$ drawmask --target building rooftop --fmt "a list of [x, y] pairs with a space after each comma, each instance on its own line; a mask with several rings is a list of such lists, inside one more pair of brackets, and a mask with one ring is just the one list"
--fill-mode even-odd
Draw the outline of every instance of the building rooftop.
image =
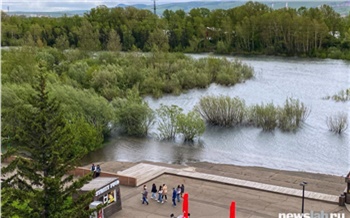
[[97, 190], [104, 187], [113, 182], [117, 180], [118, 180], [118, 178], [112, 177], [99, 177], [92, 179], [89, 183], [85, 184], [81, 189], [82, 191], [86, 191]]

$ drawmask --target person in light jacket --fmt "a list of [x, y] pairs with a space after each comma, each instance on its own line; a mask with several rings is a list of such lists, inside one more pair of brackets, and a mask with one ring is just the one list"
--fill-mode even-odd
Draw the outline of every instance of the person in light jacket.
[[163, 184], [163, 197], [162, 195], [163, 200], [162, 202], [163, 204], [165, 200], [166, 203], [167, 199], [167, 188], [166, 184]]

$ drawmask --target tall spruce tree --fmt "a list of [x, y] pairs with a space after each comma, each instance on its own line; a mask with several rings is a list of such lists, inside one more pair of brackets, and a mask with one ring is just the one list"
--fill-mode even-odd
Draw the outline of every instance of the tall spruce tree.
[[94, 193], [92, 192], [85, 194], [76, 195], [77, 191], [92, 178], [88, 175], [84, 177], [74, 178], [68, 174], [78, 163], [81, 157], [74, 152], [73, 135], [66, 126], [67, 120], [64, 119], [60, 110], [60, 105], [56, 100], [51, 98], [46, 88], [46, 78], [42, 74], [39, 79], [39, 84], [34, 86], [35, 94], [31, 97], [30, 101], [32, 108], [23, 109], [20, 117], [18, 118], [20, 123], [16, 130], [16, 135], [9, 139], [11, 142], [11, 148], [2, 156], [2, 160], [14, 154], [16, 159], [1, 169], [6, 179], [2, 184], [1, 190], [3, 198], [2, 205], [2, 217], [88, 217], [90, 212], [86, 208], [91, 201]]

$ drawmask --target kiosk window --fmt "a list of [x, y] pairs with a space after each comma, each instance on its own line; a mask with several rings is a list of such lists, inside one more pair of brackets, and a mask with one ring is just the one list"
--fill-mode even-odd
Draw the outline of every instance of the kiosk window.
[[108, 193], [108, 203], [112, 203], [115, 202], [116, 197], [115, 192], [115, 190]]
[[108, 194], [105, 194], [103, 197], [103, 202], [104, 204], [108, 202]]
[[108, 194], [104, 194], [103, 196], [99, 197], [98, 201], [100, 201], [104, 203], [104, 204], [108, 202]]

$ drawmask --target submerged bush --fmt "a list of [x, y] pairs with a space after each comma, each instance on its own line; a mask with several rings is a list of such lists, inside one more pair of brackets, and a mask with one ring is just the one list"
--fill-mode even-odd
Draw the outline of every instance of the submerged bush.
[[262, 127], [264, 131], [269, 131], [273, 130], [277, 127], [278, 123], [278, 108], [273, 105], [273, 103], [270, 103], [266, 105], [262, 104], [260, 105], [256, 105], [251, 108], [250, 118], [257, 127]]
[[233, 126], [242, 123], [245, 117], [245, 113], [246, 109], [245, 106], [245, 102], [237, 97], [235, 98], [231, 98], [227, 96], [218, 96], [220, 97], [212, 96], [208, 96], [200, 99], [199, 103], [196, 107], [196, 109], [205, 121], [212, 125], [227, 126]]
[[159, 118], [158, 125], [158, 129], [159, 133], [158, 137], [163, 140], [167, 140], [174, 139], [176, 135], [178, 132], [178, 126], [177, 117], [182, 113], [183, 109], [176, 105], [166, 106], [168, 105], [160, 105], [162, 106], [158, 109], [156, 111]]
[[349, 89], [343, 90], [342, 90], [336, 94], [332, 96], [327, 96], [322, 99], [328, 100], [331, 99], [337, 102], [342, 101], [342, 102], [349, 101], [350, 99], [350, 87]]
[[335, 133], [340, 134], [348, 128], [347, 115], [346, 113], [338, 113], [338, 114], [327, 117], [327, 118], [326, 122], [329, 129], [331, 131]]
[[195, 137], [199, 137], [198, 136], [203, 134], [205, 130], [205, 123], [200, 116], [196, 111], [192, 111], [187, 114], [179, 114], [177, 117], [177, 131], [183, 135], [185, 141], [193, 141]]
[[297, 129], [303, 121], [305, 121], [311, 110], [298, 100], [290, 98], [286, 100], [284, 107], [280, 107], [273, 105], [273, 103], [257, 105], [250, 107], [246, 107], [244, 100], [237, 98], [239, 97], [232, 98], [225, 96], [207, 96], [201, 98], [197, 106], [196, 104], [196, 109], [205, 121], [211, 125], [226, 126], [231, 126], [245, 124], [252, 124], [257, 127], [261, 127], [264, 131], [271, 131], [278, 127], [284, 131], [289, 131]]
[[195, 137], [197, 137], [204, 133], [205, 129], [205, 124], [204, 122], [196, 111], [192, 111], [187, 114], [182, 113], [183, 109], [178, 106], [174, 105], [169, 106], [165, 105], [161, 105], [159, 109], [156, 110], [159, 118], [158, 125], [158, 129], [159, 133], [158, 137], [163, 140], [173, 140], [179, 134], [183, 135], [185, 141], [193, 141]]
[[303, 103], [296, 99], [288, 98], [285, 103], [283, 107], [279, 109], [278, 124], [279, 128], [284, 131], [291, 131], [296, 129], [300, 126], [300, 122], [306, 120], [306, 119], [310, 113], [310, 109], [306, 107]]

